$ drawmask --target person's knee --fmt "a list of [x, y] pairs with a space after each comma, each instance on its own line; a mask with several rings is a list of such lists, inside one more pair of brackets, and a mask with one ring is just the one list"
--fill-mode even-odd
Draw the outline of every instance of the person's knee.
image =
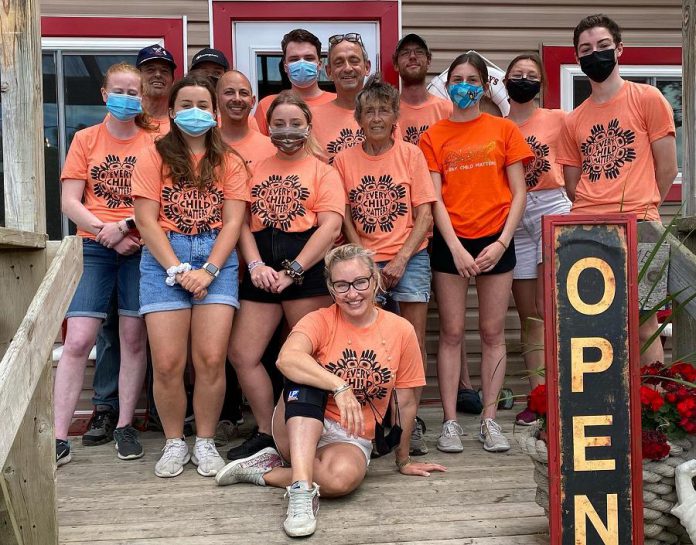
[[208, 350], [197, 351], [193, 356], [193, 362], [197, 377], [201, 377], [204, 381], [211, 380], [217, 380], [225, 377], [224, 376], [225, 354], [212, 349]]
[[154, 363], [153, 366], [153, 377], [156, 382], [167, 385], [174, 383], [180, 383], [183, 379], [183, 372], [186, 362], [187, 361], [174, 357], [169, 358], [163, 358], [163, 361]]
[[364, 471], [356, 469], [355, 461], [341, 457], [336, 457], [330, 464], [328, 468], [328, 474], [330, 477], [321, 487], [321, 491], [324, 496], [337, 497], [349, 494], [359, 487], [364, 478]]
[[75, 334], [71, 335], [68, 335], [63, 346], [63, 354], [72, 358], [78, 358], [87, 359], [91, 350], [94, 345], [94, 339], [87, 335], [79, 334]]
[[456, 345], [462, 342], [464, 334], [464, 324], [458, 324], [451, 322], [440, 321], [440, 341], [446, 344], [452, 345]]
[[480, 324], [480, 336], [482, 344], [483, 344], [489, 347], [502, 346], [505, 344], [504, 329], [497, 324], [487, 324]]
[[139, 321], [137, 322], [129, 324], [121, 329], [120, 338], [121, 345], [128, 347], [131, 352], [138, 352], [145, 351], [146, 345], [146, 331], [143, 323]]

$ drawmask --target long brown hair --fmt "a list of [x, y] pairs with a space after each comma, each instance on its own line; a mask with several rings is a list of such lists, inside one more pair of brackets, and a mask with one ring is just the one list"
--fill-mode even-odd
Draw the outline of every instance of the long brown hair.
[[[222, 139], [217, 126], [210, 129], [205, 136], [205, 153], [196, 168], [192, 153], [185, 140], [182, 131], [176, 124], [172, 122], [170, 132], [155, 142], [156, 148], [162, 158], [162, 177], [170, 176], [175, 184], [194, 183], [199, 190], [203, 190], [210, 185], [214, 184], [218, 176], [218, 169], [224, 165], [228, 154], [234, 155], [244, 166], [245, 162], [240, 154], [225, 144]], [[185, 87], [203, 87], [209, 92], [214, 113], [217, 113], [217, 97], [209, 78], [193, 75], [188, 75], [175, 83], [172, 87], [168, 102], [169, 110], [173, 111], [178, 92]], [[247, 167], [247, 176], [249, 172]]]
[[[143, 95], [143, 89], [142, 76], [139, 70], [134, 66], [125, 62], [120, 62], [110, 66], [105, 73], [101, 88], [106, 89], [111, 76], [117, 73], [130, 73], [137, 76], [140, 81], [140, 95]], [[151, 117], [144, 111], [135, 117], [135, 125], [147, 131], [154, 131], [158, 129], [158, 125], [152, 121]]]
[[327, 160], [326, 155], [311, 133], [312, 117], [312, 113], [303, 99], [297, 96], [289, 90], [284, 90], [273, 100], [267, 112], [266, 119], [270, 131], [271, 127], [271, 119], [275, 110], [279, 105], [286, 104], [297, 106], [302, 112], [306, 121], [310, 127], [310, 134], [305, 144], [305, 148], [310, 154], [323, 161]]

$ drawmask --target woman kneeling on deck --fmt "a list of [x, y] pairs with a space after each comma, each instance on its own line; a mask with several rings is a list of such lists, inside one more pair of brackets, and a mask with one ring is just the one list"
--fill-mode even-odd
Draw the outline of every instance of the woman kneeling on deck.
[[[327, 286], [335, 301], [334, 305], [310, 313], [298, 322], [282, 348], [277, 364], [286, 378], [284, 394], [275, 411], [273, 419], [273, 436], [279, 452], [269, 447], [247, 458], [234, 461], [217, 473], [216, 482], [221, 485], [243, 482], [287, 488], [289, 503], [284, 529], [289, 536], [307, 536], [315, 532], [319, 487], [327, 498], [347, 495], [359, 486], [366, 474], [376, 430], [379, 445], [381, 423], [394, 388], [399, 420], [404, 426], [396, 451], [396, 464], [401, 474], [428, 476], [430, 471], [446, 471], [443, 465], [413, 462], [408, 455], [410, 436], [417, 409], [415, 389], [425, 384], [421, 355], [413, 326], [403, 318], [383, 310], [374, 303], [381, 282], [379, 269], [368, 251], [357, 245], [349, 244], [334, 249], [325, 258]], [[283, 459], [291, 461], [292, 467], [281, 467]]]

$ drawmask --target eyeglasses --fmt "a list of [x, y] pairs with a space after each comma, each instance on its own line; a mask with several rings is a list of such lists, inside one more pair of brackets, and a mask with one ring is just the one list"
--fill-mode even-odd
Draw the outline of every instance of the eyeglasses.
[[428, 53], [425, 49], [419, 47], [415, 48], [406, 48], [399, 50], [397, 57], [402, 59], [409, 58], [412, 54], [419, 58], [427, 58]]
[[347, 41], [353, 43], [357, 43], [363, 46], [363, 42], [360, 33], [348, 33], [346, 34], [340, 34], [332, 35], [328, 40], [330, 47], [336, 46], [343, 41]]
[[357, 277], [353, 282], [341, 281], [331, 282], [331, 286], [336, 293], [347, 293], [350, 289], [352, 287], [359, 292], [365, 291], [369, 288], [372, 277], [372, 275], [366, 277]]

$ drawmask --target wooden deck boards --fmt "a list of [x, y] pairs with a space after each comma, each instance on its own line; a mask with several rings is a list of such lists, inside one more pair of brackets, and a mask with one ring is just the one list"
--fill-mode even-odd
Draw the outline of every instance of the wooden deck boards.
[[[531, 461], [514, 445], [508, 454], [487, 454], [474, 437], [477, 417], [462, 417], [460, 422], [468, 434], [464, 439], [465, 451], [461, 454], [444, 454], [435, 449], [441, 414], [440, 408], [430, 407], [420, 411], [428, 426], [427, 438], [431, 453], [425, 458], [449, 466], [447, 474], [434, 474], [429, 478], [405, 477], [395, 471], [392, 455], [372, 461], [367, 478], [358, 491], [344, 499], [322, 500], [317, 531], [311, 542], [336, 545], [352, 544], [493, 545], [548, 545], [547, 522], [542, 509], [535, 505]], [[242, 545], [296, 543], [285, 536], [281, 528], [286, 506], [282, 490], [243, 484], [217, 488], [213, 480], [200, 477], [191, 464], [180, 477], [167, 480], [155, 477], [153, 471], [163, 440], [160, 434], [148, 433], [142, 435], [146, 454], [141, 460], [124, 462], [117, 459], [113, 443], [85, 450], [78, 439], [73, 442], [73, 462], [58, 470], [60, 544], [108, 545], [125, 544], [162, 545]], [[503, 411], [500, 420], [511, 439], [513, 411]]]

